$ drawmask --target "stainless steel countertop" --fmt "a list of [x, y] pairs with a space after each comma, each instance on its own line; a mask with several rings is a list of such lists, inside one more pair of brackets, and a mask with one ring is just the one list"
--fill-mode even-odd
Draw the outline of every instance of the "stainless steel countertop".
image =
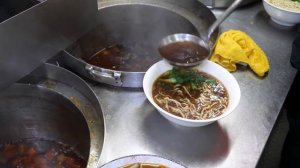
[[[222, 25], [221, 32], [231, 29], [238, 29], [247, 33], [258, 43], [268, 56], [271, 68], [269, 74], [264, 78], [258, 78], [249, 68], [241, 68], [236, 72], [233, 73], [239, 83], [242, 95], [240, 103], [236, 110], [229, 116], [213, 124], [204, 127], [196, 128], [187, 128], [174, 125], [161, 116], [147, 100], [141, 89], [134, 90], [114, 87], [90, 82], [90, 84], [97, 95], [100, 101], [104, 115], [106, 128], [105, 142], [100, 162], [102, 164], [114, 159], [124, 156], [136, 154], [154, 154], [166, 157], [172, 159], [185, 165], [190, 168], [209, 167], [238, 167], [249, 168], [255, 167], [261, 154], [283, 104], [297, 71], [291, 66], [289, 61], [290, 57], [292, 42], [296, 34], [296, 29], [286, 30], [276, 26], [271, 23], [269, 17], [265, 12], [260, 2], [255, 4], [241, 8], [233, 13]], [[214, 13], [218, 16], [223, 10], [214, 10]]]

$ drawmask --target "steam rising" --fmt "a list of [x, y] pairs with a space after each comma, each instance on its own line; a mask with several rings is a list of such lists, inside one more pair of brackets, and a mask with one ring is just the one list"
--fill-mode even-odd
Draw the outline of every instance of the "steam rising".
[[78, 41], [77, 45], [72, 48], [73, 52], [72, 54], [78, 57], [87, 58], [104, 48], [109, 46], [119, 44], [132, 49], [137, 53], [139, 57], [144, 57], [147, 61], [140, 63], [147, 69], [154, 63], [162, 59], [158, 52], [158, 44], [162, 38], [168, 35], [176, 33], [188, 33], [198, 35], [196, 28], [187, 20], [183, 17], [171, 11], [158, 7], [146, 5], [131, 4], [129, 5], [122, 5], [109, 7], [99, 10], [98, 22], [100, 24]]

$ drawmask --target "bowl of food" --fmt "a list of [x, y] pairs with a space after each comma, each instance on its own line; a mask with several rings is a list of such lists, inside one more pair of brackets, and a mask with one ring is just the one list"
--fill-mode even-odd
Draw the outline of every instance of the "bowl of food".
[[189, 127], [197, 127], [207, 125], [227, 116], [236, 108], [240, 100], [241, 94], [239, 85], [234, 76], [221, 66], [208, 60], [204, 60], [201, 64], [193, 68], [182, 68], [174, 67], [165, 61], [163, 60], [151, 66], [146, 72], [143, 82], [143, 87], [145, 95], [152, 105], [157, 109], [160, 114], [170, 121], [177, 124]]
[[146, 154], [142, 154], [138, 155], [132, 155], [119, 158], [111, 161], [100, 167], [102, 168], [186, 168], [186, 167], [180, 164], [173, 161], [159, 156]]
[[263, 0], [263, 5], [266, 11], [270, 16], [273, 21], [278, 24], [285, 26], [293, 26], [299, 23], [300, 23], [300, 0]]

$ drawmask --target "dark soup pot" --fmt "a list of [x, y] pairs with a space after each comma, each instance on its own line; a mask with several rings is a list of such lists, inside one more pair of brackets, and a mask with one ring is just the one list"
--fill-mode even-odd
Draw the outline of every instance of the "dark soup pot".
[[[170, 34], [179, 33], [187, 33], [196, 35], [205, 36], [206, 31], [209, 26], [216, 18], [209, 9], [197, 0], [174, 1], [166, 0], [157, 1], [155, 0], [133, 0], [129, 2], [125, 0], [113, 0], [111, 1], [101, 1], [99, 5], [99, 10], [97, 20], [97, 26], [87, 33], [66, 49], [63, 53], [64, 63], [67, 68], [95, 81], [111, 85], [125, 87], [142, 87], [142, 80], [147, 69], [152, 65], [162, 59], [157, 51], [159, 41], [164, 37]], [[213, 35], [212, 41], [215, 41], [218, 33], [217, 30]]]
[[93, 92], [85, 82], [75, 75], [64, 69], [49, 64], [45, 64], [17, 83], [14, 84], [5, 90], [0, 92], [0, 167], [54, 167], [58, 166], [73, 167], [85, 167], [92, 168], [96, 167], [101, 154], [104, 138], [104, 125], [102, 113], [99, 103]]

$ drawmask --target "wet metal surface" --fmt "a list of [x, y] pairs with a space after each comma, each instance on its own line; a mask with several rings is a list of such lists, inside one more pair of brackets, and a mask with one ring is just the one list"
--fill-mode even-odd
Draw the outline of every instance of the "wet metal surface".
[[0, 57], [0, 74], [1, 72], [0, 90], [1, 90], [25, 76], [41, 65], [44, 62], [72, 43], [76, 39], [93, 26], [97, 8], [96, 6], [97, 2], [96, 0], [67, 0], [63, 1], [55, 0], [39, 0], [34, 3], [34, 0], [1, 0], [0, 3]]
[[[292, 41], [296, 33], [295, 29], [287, 30], [277, 26], [270, 22], [269, 16], [265, 12], [260, 2], [253, 5], [240, 8], [231, 15], [222, 25], [220, 30], [221, 32], [231, 29], [238, 29], [243, 31], [250, 35], [261, 47], [266, 53], [269, 59], [271, 68], [269, 74], [264, 78], [259, 78], [248, 68], [239, 67], [238, 71], [233, 73], [239, 83], [242, 95], [240, 103], [236, 110], [229, 116], [213, 124], [199, 128], [186, 128], [177, 126], [172, 124], [162, 117], [147, 100], [142, 90], [136, 90], [124, 89], [92, 82], [90, 84], [100, 100], [105, 119], [106, 129], [105, 143], [100, 161], [100, 165], [123, 156], [135, 154], [155, 154], [169, 158], [183, 164], [190, 168], [209, 167], [237, 167], [250, 168], [255, 167], [257, 163], [279, 113], [289, 89], [296, 74], [296, 70], [292, 68], [289, 61]], [[215, 9], [214, 13], [218, 16], [223, 11]]]

